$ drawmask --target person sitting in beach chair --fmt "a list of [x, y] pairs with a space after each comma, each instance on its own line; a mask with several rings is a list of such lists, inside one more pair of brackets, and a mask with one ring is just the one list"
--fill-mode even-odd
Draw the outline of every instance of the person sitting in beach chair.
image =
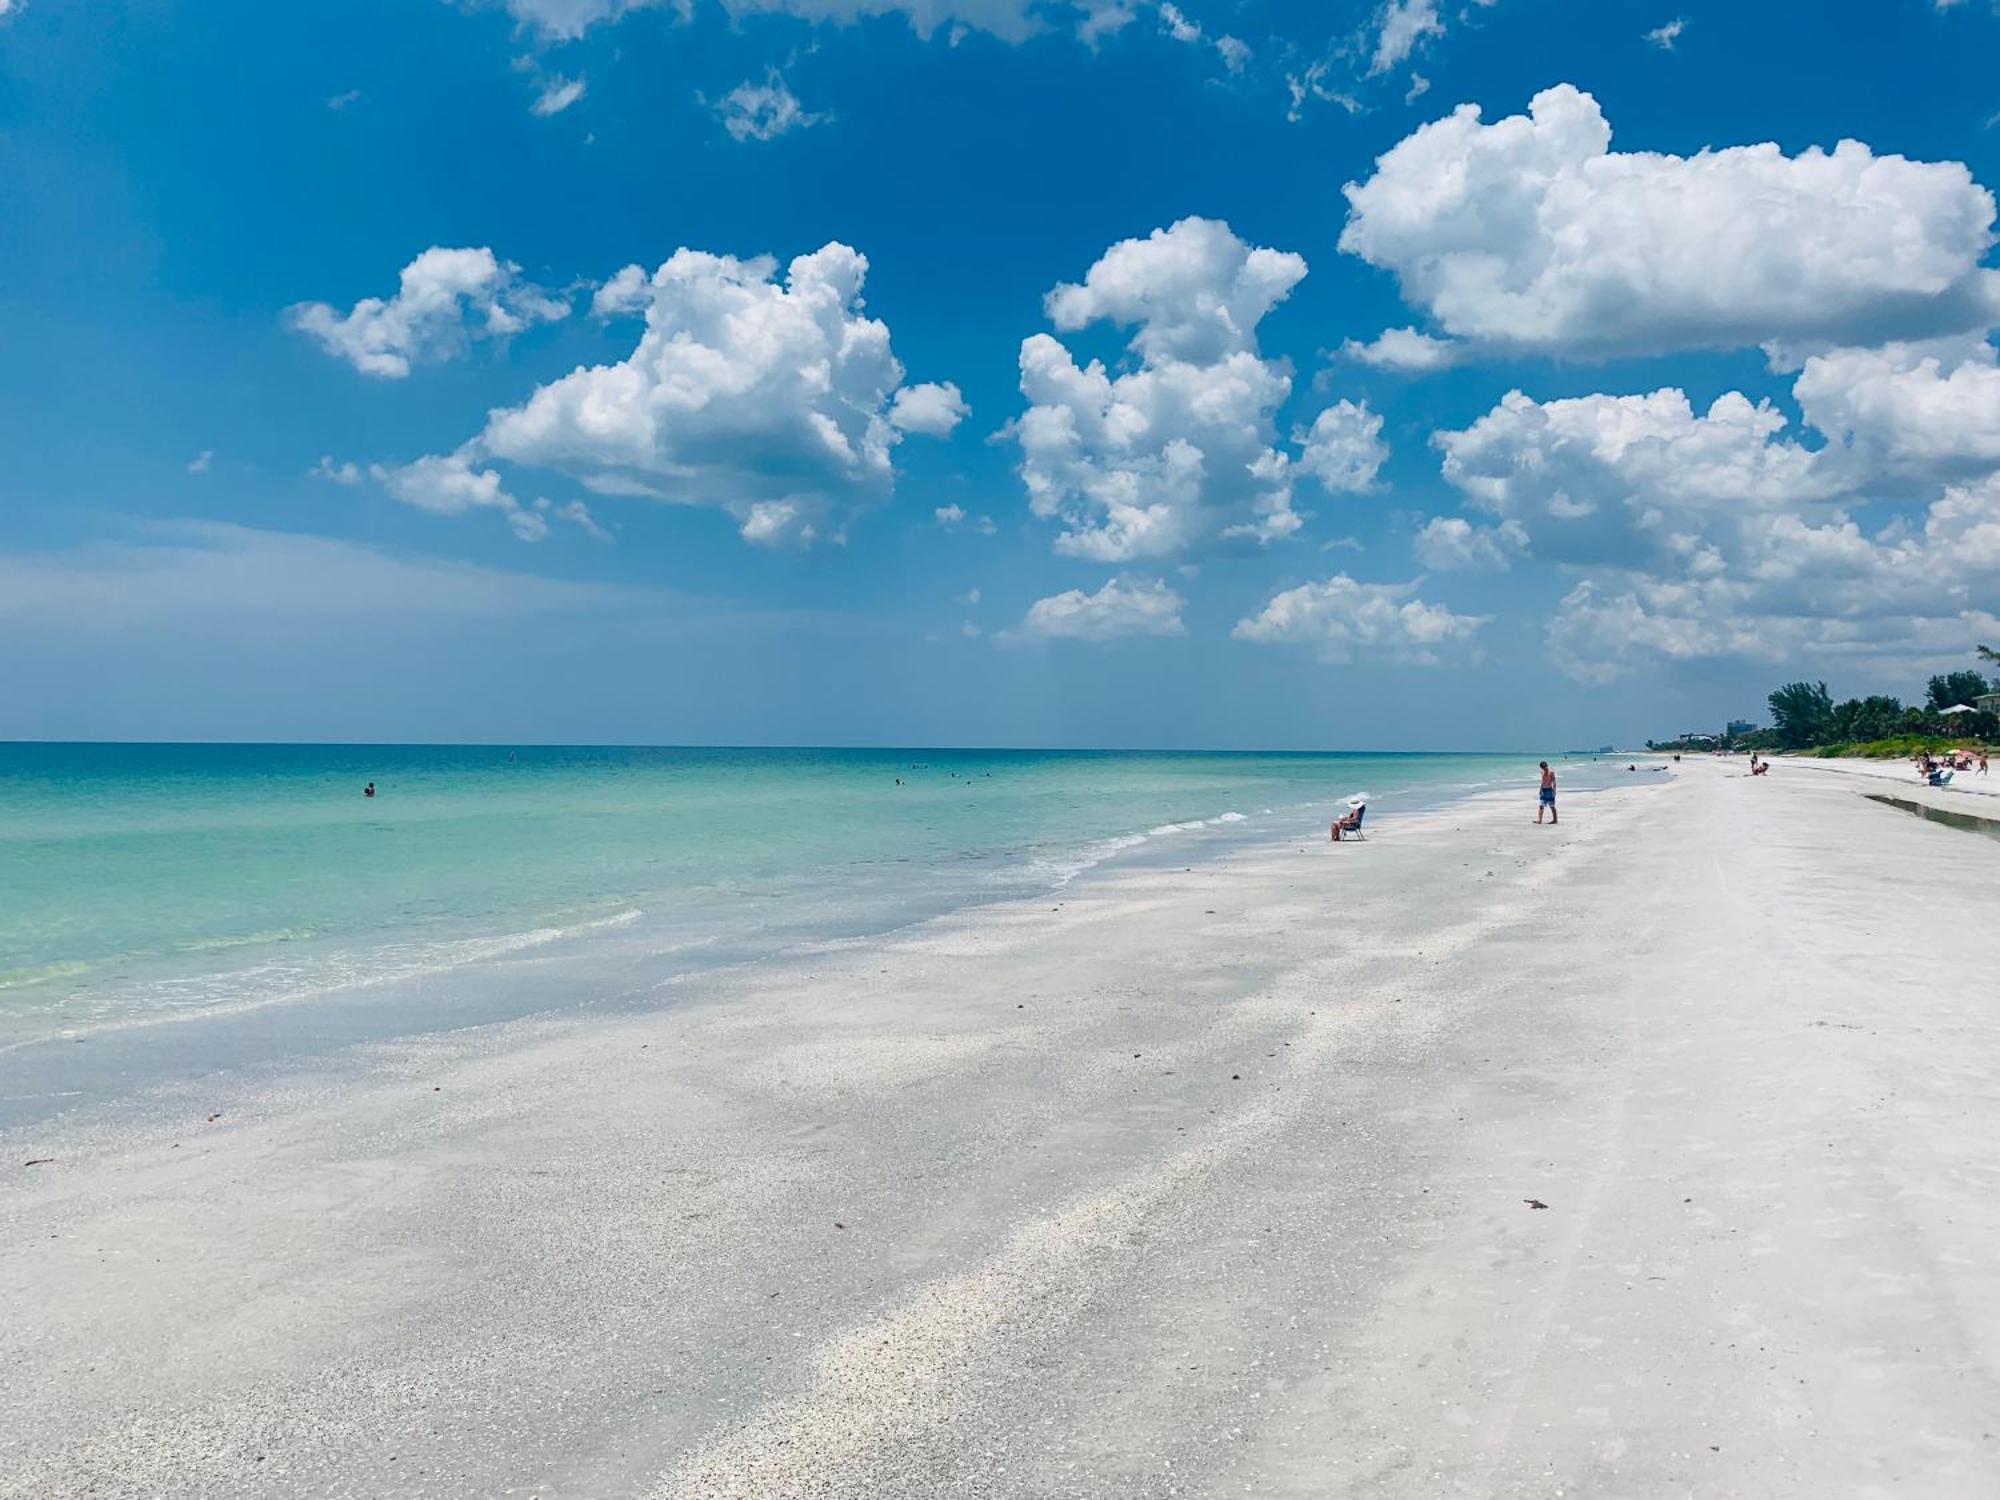
[[1337, 842], [1345, 839], [1365, 841], [1365, 836], [1361, 831], [1367, 804], [1365, 798], [1355, 797], [1348, 801], [1349, 811], [1335, 819], [1331, 826], [1330, 839]]

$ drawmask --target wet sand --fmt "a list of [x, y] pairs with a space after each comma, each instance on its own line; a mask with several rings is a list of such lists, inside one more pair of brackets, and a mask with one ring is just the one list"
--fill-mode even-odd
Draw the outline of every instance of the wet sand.
[[1183, 870], [1101, 873], [1062, 898], [994, 907], [713, 977], [648, 1014], [518, 1022], [361, 1050], [315, 1073], [228, 1098], [172, 1088], [115, 1118], [83, 1117], [1, 1135], [0, 1491], [8, 1494], [997, 1497], [2000, 1494], [2000, 923], [2000, 843], [1867, 801], [1857, 780], [1688, 761], [1676, 775], [1567, 799], [1559, 828], [1533, 827], [1532, 790], [1376, 824], [1358, 846], [1309, 837]]

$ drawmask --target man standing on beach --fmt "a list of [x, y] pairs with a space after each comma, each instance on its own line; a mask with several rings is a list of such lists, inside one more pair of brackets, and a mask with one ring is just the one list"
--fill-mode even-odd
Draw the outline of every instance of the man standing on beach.
[[1556, 775], [1545, 760], [1540, 765], [1541, 776], [1536, 823], [1539, 827], [1543, 820], [1543, 813], [1547, 812], [1551, 826], [1559, 822], [1556, 810]]

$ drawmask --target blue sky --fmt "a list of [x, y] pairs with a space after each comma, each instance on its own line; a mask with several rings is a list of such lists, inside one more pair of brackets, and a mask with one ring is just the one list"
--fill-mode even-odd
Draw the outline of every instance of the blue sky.
[[0, 736], [1463, 748], [1593, 745], [1756, 714], [1767, 687], [1798, 674], [1905, 695], [2000, 631], [2000, 307], [1989, 186], [2000, 181], [2000, 19], [1984, 0], [1787, 5], [1083, 0], [343, 0], [337, 3], [15, 0], [0, 18], [0, 433], [12, 458], [0, 487]]

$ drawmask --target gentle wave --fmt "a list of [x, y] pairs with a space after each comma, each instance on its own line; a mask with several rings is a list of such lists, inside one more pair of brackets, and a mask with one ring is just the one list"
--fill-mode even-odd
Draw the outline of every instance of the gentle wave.
[[1126, 851], [1170, 835], [1249, 821], [1245, 813], [1230, 811], [1212, 817], [1158, 825], [1142, 833], [1126, 834], [1095, 841], [1063, 856], [1046, 856], [1033, 862], [1033, 873], [1045, 880], [1050, 889], [1063, 889], [1079, 876]]
[[[545, 926], [511, 933], [433, 941], [388, 944], [369, 949], [331, 953], [296, 963], [274, 962], [192, 976], [161, 977], [99, 995], [75, 992], [52, 1007], [53, 1015], [76, 1017], [80, 1024], [63, 1029], [70, 1035], [154, 1024], [192, 1013], [226, 1014], [442, 974], [466, 966], [639, 921], [645, 913], [637, 908], [569, 924]], [[25, 1040], [0, 1046], [0, 1053], [31, 1043]], [[80, 974], [86, 965], [51, 966]]]

